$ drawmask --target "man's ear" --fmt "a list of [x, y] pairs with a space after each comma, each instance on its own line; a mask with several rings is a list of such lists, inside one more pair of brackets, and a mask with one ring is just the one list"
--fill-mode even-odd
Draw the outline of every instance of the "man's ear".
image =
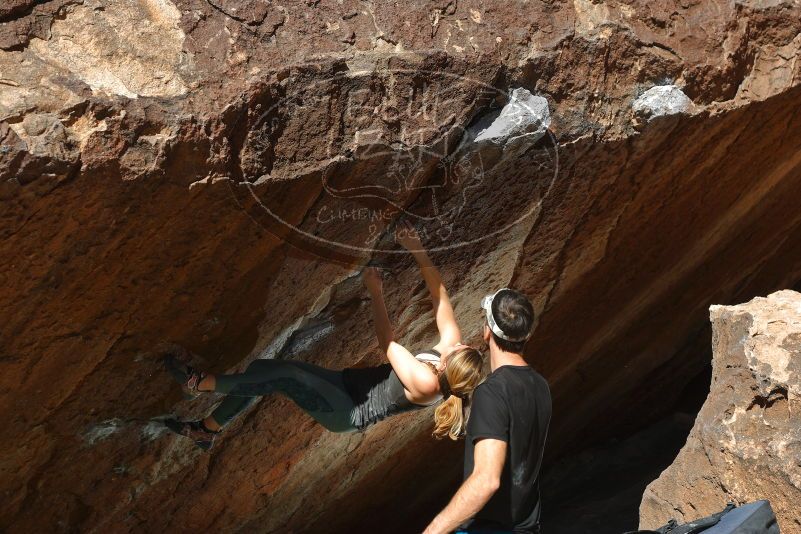
[[485, 321], [483, 328], [483, 338], [486, 343], [489, 344], [491, 339], [491, 331], [487, 323]]

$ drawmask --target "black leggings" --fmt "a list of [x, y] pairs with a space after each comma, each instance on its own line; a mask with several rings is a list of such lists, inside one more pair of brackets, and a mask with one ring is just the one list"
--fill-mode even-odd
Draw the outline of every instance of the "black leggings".
[[334, 432], [348, 432], [356, 430], [351, 421], [351, 413], [355, 405], [345, 387], [342, 377], [342, 371], [335, 371], [300, 361], [286, 360], [260, 359], [252, 362], [243, 373], [215, 376], [216, 383], [215, 391], [227, 395], [219, 406], [210, 415], [221, 427], [226, 425], [254, 402], [257, 397], [275, 393], [281, 393], [289, 398], [309, 415], [328, 430]]

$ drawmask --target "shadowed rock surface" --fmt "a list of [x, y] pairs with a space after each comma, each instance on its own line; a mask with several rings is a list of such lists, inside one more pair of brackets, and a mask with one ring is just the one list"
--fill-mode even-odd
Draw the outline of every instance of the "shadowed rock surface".
[[[402, 341], [415, 348], [432, 340], [432, 316], [412, 260], [394, 253], [389, 227], [401, 212], [422, 222], [470, 342], [478, 339], [480, 296], [511, 284], [531, 295], [541, 319], [526, 356], [549, 379], [556, 403], [547, 460], [655, 421], [671, 409], [682, 387], [709, 362], [696, 343], [709, 333], [705, 313], [711, 302], [733, 303], [801, 281], [801, 61], [801, 8], [795, 2], [477, 2], [262, 2], [250, 0], [20, 0], [0, 7], [0, 319], [0, 414], [5, 452], [0, 459], [0, 528], [9, 532], [80, 531], [409, 532], [420, 526], [455, 486], [461, 473], [461, 445], [431, 440], [431, 411], [400, 416], [359, 435], [327, 435], [284, 398], [263, 399], [235, 424], [208, 455], [162, 432], [160, 417], [202, 415], [215, 399], [184, 403], [159, 363], [158, 350], [174, 342], [192, 350], [198, 363], [215, 372], [240, 369], [256, 357], [296, 358], [337, 368], [381, 362], [357, 272], [369, 258], [388, 266], [387, 305]], [[472, 142], [478, 125], [493, 122], [518, 87], [549, 103], [550, 132], [500, 144]], [[677, 86], [694, 104], [682, 113], [641, 119], [632, 104], [650, 88]]]
[[770, 501], [782, 532], [801, 532], [798, 503], [801, 498], [801, 422], [799, 418], [799, 394], [801, 390], [801, 293], [785, 290], [735, 306], [712, 306], [710, 310], [713, 332], [713, 375], [709, 396], [699, 413], [685, 445], [673, 463], [645, 491], [640, 509], [640, 528], [654, 528], [666, 523], [672, 516], [682, 523], [719, 511], [730, 501], [740, 504], [763, 499]]
[[577, 455], [559, 460], [545, 473], [542, 483], [544, 506], [549, 512], [543, 519], [543, 531], [555, 534], [619, 534], [637, 529], [639, 504], [645, 487], [667, 466], [671, 463], [682, 446], [692, 425], [692, 417], [685, 413], [676, 413], [624, 439], [614, 439], [595, 447], [588, 448]]

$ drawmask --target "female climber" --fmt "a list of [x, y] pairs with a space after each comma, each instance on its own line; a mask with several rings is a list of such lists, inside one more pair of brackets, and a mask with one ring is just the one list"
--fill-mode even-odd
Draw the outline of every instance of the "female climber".
[[220, 405], [205, 419], [198, 421], [165, 420], [166, 426], [175, 433], [192, 439], [198, 447], [207, 450], [212, 447], [216, 435], [258, 397], [274, 393], [284, 394], [330, 432], [348, 432], [361, 430], [389, 416], [429, 406], [443, 400], [434, 413], [434, 436], [458, 439], [465, 430], [465, 408], [474, 389], [485, 377], [482, 354], [477, 349], [461, 344], [461, 333], [440, 275], [425, 252], [413, 227], [404, 224], [398, 232], [398, 242], [413, 254], [419, 266], [432, 300], [439, 338], [433, 348], [413, 354], [396, 341], [383, 299], [381, 276], [375, 268], [367, 268], [363, 275], [363, 282], [371, 296], [372, 312], [379, 344], [390, 362], [376, 367], [331, 370], [304, 362], [291, 360], [261, 359], [253, 361], [243, 373], [220, 375], [201, 372], [168, 355], [165, 361], [168, 369], [189, 395], [196, 396], [206, 391], [226, 394]]

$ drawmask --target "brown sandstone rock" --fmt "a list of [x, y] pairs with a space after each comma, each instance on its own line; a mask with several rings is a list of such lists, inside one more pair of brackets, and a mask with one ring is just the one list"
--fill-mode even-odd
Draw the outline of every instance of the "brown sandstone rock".
[[[167, 341], [187, 346], [211, 371], [237, 370], [256, 357], [296, 358], [337, 368], [381, 362], [356, 272], [370, 258], [388, 265], [387, 303], [402, 340], [415, 348], [432, 340], [432, 317], [411, 259], [394, 254], [387, 230], [401, 209], [420, 216], [446, 212], [454, 224], [432, 230], [428, 243], [441, 246], [449, 229], [465, 246], [436, 252], [470, 342], [479, 330], [478, 298], [498, 287], [511, 284], [531, 294], [541, 319], [526, 356], [551, 380], [556, 410], [548, 451], [553, 456], [662, 414], [667, 395], [705, 366], [707, 359], [686, 348], [705, 335], [709, 302], [734, 302], [801, 281], [801, 61], [801, 12], [795, 2], [510, 2], [262, 2], [254, 0], [53, 0], [15, 4], [0, 16], [0, 415], [4, 423], [0, 476], [0, 528], [9, 532], [58, 531], [409, 531], [422, 525], [457, 482], [462, 457], [458, 445], [430, 440], [430, 411], [383, 422], [364, 435], [327, 435], [285, 399], [263, 399], [229, 430], [209, 455], [163, 433], [164, 415], [201, 416], [215, 399], [183, 404], [157, 358]], [[548, 101], [551, 136], [473, 143], [477, 125], [495, 118], [513, 89], [521, 87]], [[675, 86], [694, 103], [671, 115], [658, 115], [670, 106], [633, 107], [654, 86]], [[360, 243], [382, 248], [382, 252], [343, 247]]]
[[713, 329], [713, 373], [710, 393], [683, 448], [671, 466], [646, 488], [640, 509], [640, 528], [659, 527], [672, 517], [685, 522], [719, 511], [729, 500], [739, 504], [767, 498], [777, 516], [781, 532], [801, 532], [801, 518], [798, 504], [801, 499], [801, 400], [801, 293], [785, 290], [735, 306], [712, 306], [709, 311]]

